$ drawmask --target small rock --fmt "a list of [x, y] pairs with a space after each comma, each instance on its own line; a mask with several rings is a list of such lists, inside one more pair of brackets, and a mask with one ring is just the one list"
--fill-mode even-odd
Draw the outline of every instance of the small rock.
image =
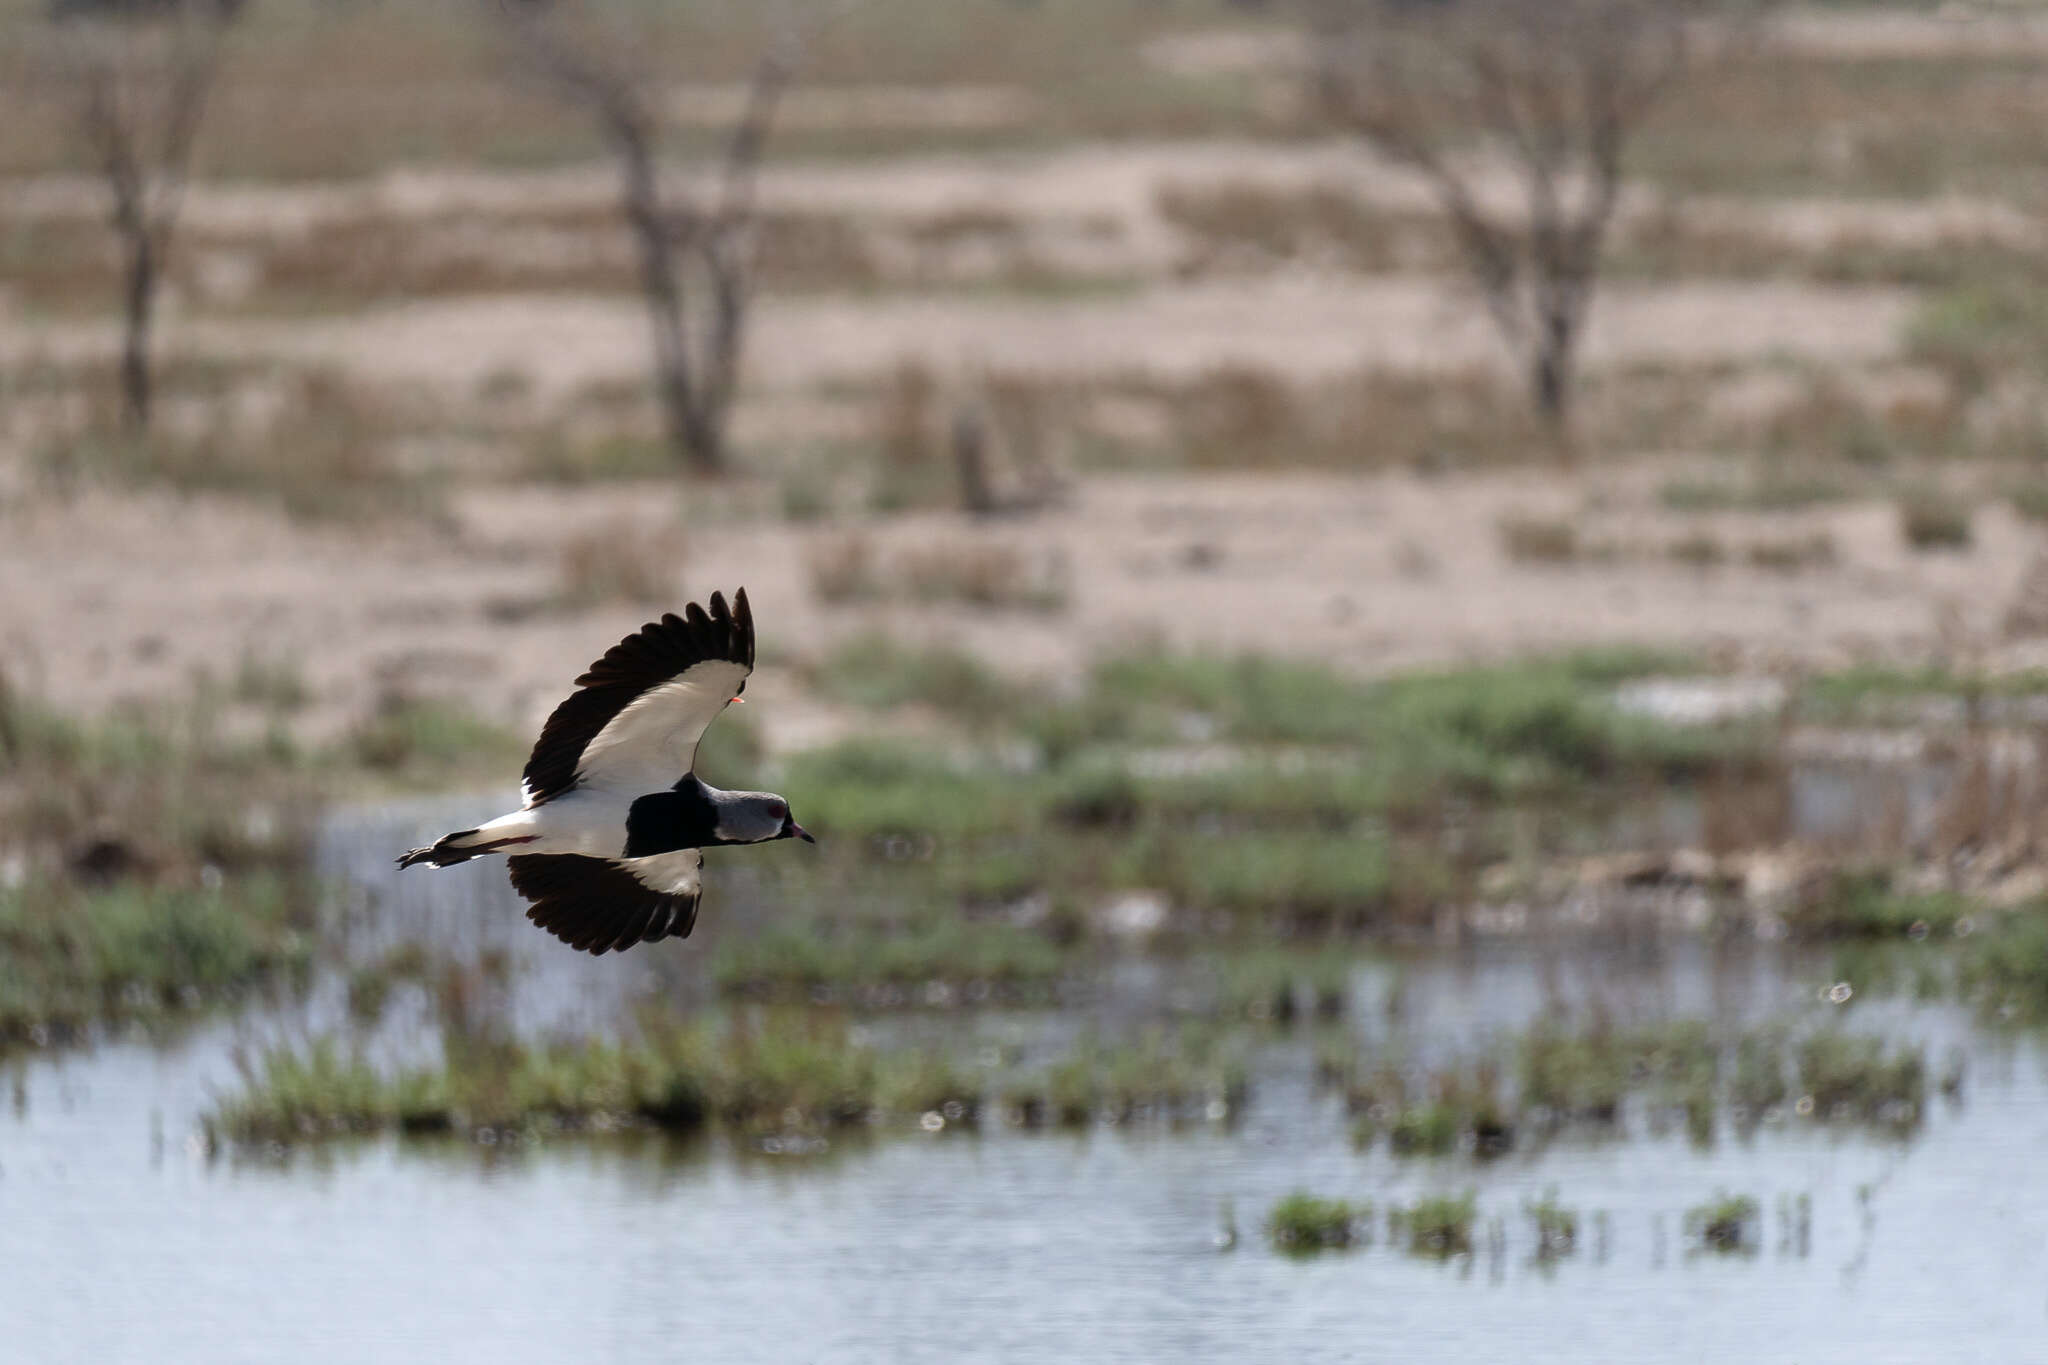
[[1118, 938], [1133, 939], [1150, 937], [1165, 927], [1170, 911], [1170, 905], [1164, 894], [1148, 891], [1134, 891], [1124, 893], [1099, 908], [1094, 916], [1102, 931]]

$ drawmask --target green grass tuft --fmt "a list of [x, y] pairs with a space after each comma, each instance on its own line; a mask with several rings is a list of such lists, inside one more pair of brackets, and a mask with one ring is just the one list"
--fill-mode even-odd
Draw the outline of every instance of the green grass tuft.
[[308, 899], [302, 889], [273, 875], [255, 874], [209, 889], [126, 883], [96, 892], [33, 883], [0, 891], [0, 1047], [75, 1037], [97, 1022], [131, 1020], [154, 1023], [232, 1001], [265, 984], [301, 980], [310, 963]]
[[1800, 510], [1846, 500], [1852, 492], [1844, 483], [1824, 477], [1769, 474], [1749, 481], [1680, 479], [1665, 483], [1659, 490], [1659, 502], [1669, 510], [1687, 513], [1705, 513], [1735, 511], [1775, 512]]
[[1324, 1250], [1349, 1248], [1360, 1238], [1360, 1224], [1371, 1216], [1371, 1205], [1357, 1206], [1342, 1200], [1320, 1198], [1305, 1191], [1296, 1191], [1279, 1201], [1269, 1213], [1266, 1225], [1268, 1238], [1275, 1249], [1290, 1255], [1311, 1255]]
[[1892, 890], [1890, 876], [1874, 872], [1838, 872], [1826, 893], [1795, 908], [1787, 917], [1788, 928], [1801, 937], [1818, 939], [1923, 937], [1931, 933], [1947, 934], [1971, 911], [1968, 899], [1953, 892], [1902, 893]]
[[1472, 1251], [1472, 1232], [1476, 1221], [1476, 1197], [1470, 1192], [1457, 1196], [1444, 1195], [1424, 1197], [1405, 1207], [1394, 1210], [1390, 1219], [1390, 1231], [1402, 1240], [1411, 1255], [1430, 1259], [1443, 1260]]
[[[595, 1041], [539, 1046], [465, 1036], [448, 1039], [439, 1065], [385, 1073], [327, 1042], [272, 1052], [243, 1069], [241, 1088], [218, 1102], [205, 1123], [216, 1142], [286, 1144], [369, 1131], [468, 1133], [509, 1129], [538, 1136], [644, 1128], [689, 1134], [714, 1125], [749, 1140], [879, 1126], [928, 1131], [977, 1122], [989, 1100], [982, 1074], [959, 1064], [944, 1044], [879, 1049], [828, 1013], [750, 1010], [720, 1026], [668, 1027], [633, 1041]], [[1026, 1126], [1152, 1120], [1225, 1122], [1244, 1104], [1244, 1064], [1212, 1034], [1152, 1034], [1120, 1047], [1085, 1041], [1041, 1073], [1015, 1082], [1003, 1093], [1003, 1111]]]
[[509, 730], [480, 719], [452, 703], [434, 700], [411, 699], [393, 702], [354, 731], [349, 739], [351, 757], [363, 767], [395, 775], [430, 773], [438, 779], [450, 769], [493, 762], [517, 765], [524, 755], [525, 744]]
[[1539, 1258], [1552, 1259], [1570, 1254], [1576, 1249], [1579, 1227], [1579, 1216], [1577, 1210], [1563, 1206], [1558, 1202], [1555, 1187], [1546, 1190], [1540, 1198], [1524, 1202], [1524, 1208], [1533, 1225]]
[[1966, 941], [1958, 967], [1958, 984], [1986, 1016], [2002, 1022], [2035, 1026], [2048, 1022], [2048, 909], [2035, 905], [2008, 912], [1996, 926], [1972, 934]]
[[1797, 1048], [1798, 1081], [1803, 1100], [1811, 1099], [1811, 1116], [1818, 1120], [1867, 1122], [1903, 1133], [1917, 1127], [1924, 1113], [1926, 1094], [1926, 1065], [1922, 1050], [1909, 1044], [1889, 1047], [1882, 1039], [1827, 1030], [1807, 1036]]
[[1684, 1227], [1687, 1235], [1700, 1249], [1718, 1254], [1754, 1254], [1761, 1232], [1760, 1207], [1757, 1200], [1748, 1196], [1731, 1196], [1723, 1192], [1712, 1199], [1688, 1210], [1684, 1218]]
[[1017, 713], [1022, 704], [1022, 693], [1001, 680], [971, 656], [953, 649], [909, 647], [879, 633], [855, 637], [832, 652], [812, 674], [812, 683], [831, 699], [874, 709], [921, 703], [968, 722], [994, 722]]
[[1058, 945], [1033, 930], [970, 920], [953, 911], [939, 909], [881, 922], [852, 921], [791, 924], [748, 937], [728, 936], [713, 955], [712, 972], [722, 992], [758, 998], [821, 1000], [867, 999], [890, 987], [904, 1001], [951, 1005], [994, 996], [1015, 1003], [1020, 997], [1046, 999], [1068, 964]]

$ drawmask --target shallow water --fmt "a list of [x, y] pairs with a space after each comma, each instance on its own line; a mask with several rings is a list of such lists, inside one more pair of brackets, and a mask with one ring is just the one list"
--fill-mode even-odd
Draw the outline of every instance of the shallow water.
[[[823, 1157], [773, 1158], [711, 1142], [560, 1139], [538, 1148], [376, 1141], [268, 1160], [208, 1157], [195, 1129], [211, 1094], [234, 1083], [234, 1047], [325, 1026], [334, 992], [317, 993], [308, 1012], [206, 1026], [165, 1047], [120, 1042], [19, 1066], [0, 1099], [0, 1360], [17, 1361], [709, 1360], [940, 1361], [1480, 1359], [1530, 1361], [1945, 1361], [2037, 1358], [2048, 1311], [2048, 1184], [2034, 1175], [2048, 1132], [2048, 1060], [2035, 1043], [1985, 1037], [1952, 1011], [1888, 1001], [1821, 1002], [1822, 965], [1770, 947], [1580, 938], [1508, 939], [1359, 966], [1353, 1026], [1453, 1053], [1526, 1020], [1552, 998], [1596, 998], [1621, 1019], [1679, 1013], [1746, 1019], [1841, 1011], [1858, 1027], [1967, 1050], [1962, 1103], [1937, 1102], [1912, 1141], [1796, 1124], [1696, 1149], [1680, 1135], [1552, 1145], [1485, 1165], [1354, 1152], [1337, 1105], [1314, 1094], [1302, 1064], [1257, 1070], [1249, 1112], [1232, 1128], [906, 1133], [838, 1144]], [[336, 824], [324, 856], [362, 882], [361, 942], [422, 930], [517, 954], [516, 1007], [534, 1027], [600, 1026], [638, 992], [694, 990], [689, 974], [567, 955], [524, 926], [497, 876], [387, 876], [380, 860], [446, 809], [360, 815]], [[1474, 1188], [1483, 1220], [1475, 1255], [1439, 1265], [1387, 1245], [1293, 1261], [1266, 1248], [1258, 1225], [1275, 1200], [1295, 1188], [1379, 1203]], [[1680, 1233], [1684, 1210], [1722, 1189], [1757, 1196], [1766, 1211], [1760, 1249], [1751, 1257], [1689, 1254]], [[1522, 1202], [1551, 1187], [1583, 1216], [1578, 1252], [1540, 1264]], [[1805, 1250], [1776, 1207], [1803, 1194], [1812, 1202]], [[994, 1032], [1033, 1026], [1020, 1016], [986, 1016], [965, 1026]], [[1217, 1246], [1228, 1207], [1241, 1227], [1234, 1250]], [[955, 1028], [970, 1016], [937, 1014], [914, 1026]], [[1142, 993], [1147, 971], [1117, 978]]]

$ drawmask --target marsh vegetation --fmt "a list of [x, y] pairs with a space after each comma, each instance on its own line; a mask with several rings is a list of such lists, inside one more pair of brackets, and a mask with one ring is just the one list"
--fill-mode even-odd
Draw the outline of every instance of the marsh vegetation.
[[[148, 430], [139, 430], [118, 310], [125, 262], [60, 73], [22, 59], [44, 7], [0, 4], [0, 519], [0, 806], [0, 1174], [42, 1253], [15, 1277], [38, 1359], [103, 1348], [219, 1354], [179, 1331], [219, 1304], [160, 1266], [218, 1266], [252, 1349], [311, 1349], [375, 1287], [389, 1332], [459, 1312], [458, 1356], [588, 1356], [593, 1318], [620, 1332], [616, 1355], [759, 1356], [764, 1322], [798, 1355], [890, 1354], [838, 1315], [971, 1303], [979, 1340], [1063, 1360], [1184, 1340], [1191, 1303], [1300, 1302], [1302, 1337], [1219, 1310], [1195, 1324], [1230, 1359], [1331, 1349], [1322, 1309], [1370, 1291], [1393, 1336], [1531, 1358], [1544, 1321], [1609, 1322], [1622, 1294], [1664, 1335], [1569, 1346], [1651, 1356], [1711, 1283], [1794, 1282], [1810, 1334], [1715, 1303], [1727, 1353], [2026, 1354], [2028, 1326], [1974, 1298], [2035, 1292], [2004, 1225], [2048, 1218], [2009, 1160], [2038, 1128], [2048, 990], [2047, 725], [2043, 248], [2036, 214], [2041, 31], [2024, 17], [1827, 5], [1687, 73], [1595, 168], [1600, 190], [1562, 255], [1511, 155], [1456, 134], [1404, 170], [1328, 117], [1293, 10], [1124, 0], [978, 5], [869, 0], [811, 37], [753, 144], [773, 6], [634, 7], [651, 65], [609, 122], [514, 80], [474, 10], [319, 4], [240, 6], [169, 229], [156, 230]], [[448, 807], [501, 809], [537, 719], [592, 651], [661, 609], [745, 581], [762, 609], [763, 666], [700, 756], [712, 781], [786, 791], [820, 848], [716, 851], [693, 939], [594, 963], [554, 951], [486, 867], [394, 882], [388, 860]], [[642, 286], [665, 260], [743, 345], [669, 385], [651, 379]], [[1488, 314], [1456, 276], [1485, 255], [1529, 251]], [[561, 1285], [567, 1254], [587, 1315], [504, 1283]], [[1473, 176], [1457, 234], [1440, 195], [1450, 173]], [[1541, 1301], [1472, 1292], [1528, 1274]], [[677, 440], [719, 477], [678, 477]], [[115, 1310], [74, 1289], [122, 1282]]]

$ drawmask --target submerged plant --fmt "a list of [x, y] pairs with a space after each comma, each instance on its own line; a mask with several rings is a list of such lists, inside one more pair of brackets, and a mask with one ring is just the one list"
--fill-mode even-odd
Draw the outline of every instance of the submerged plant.
[[1783, 1040], [1774, 1030], [1760, 1030], [1741, 1039], [1736, 1046], [1731, 1098], [1738, 1109], [1738, 1121], [1752, 1124], [1782, 1106], [1789, 1097]]
[[218, 1141], [288, 1143], [337, 1133], [396, 1127], [406, 1131], [607, 1130], [634, 1124], [681, 1132], [695, 1131], [715, 1119], [744, 1134], [823, 1130], [867, 1121], [883, 1101], [921, 1106], [954, 1089], [939, 1084], [916, 1055], [882, 1056], [848, 1038], [844, 1028], [775, 1017], [717, 1035], [706, 1029], [679, 1030], [627, 1044], [600, 1042], [538, 1046], [464, 1036], [449, 1039], [439, 1065], [385, 1074], [326, 1040], [301, 1051], [279, 1048], [244, 1070], [242, 1089], [218, 1103], [205, 1124]]
[[0, 890], [0, 1050], [19, 1042], [39, 1043], [77, 1035], [96, 1022], [134, 1020], [147, 1022], [224, 1003], [268, 983], [301, 981], [310, 963], [310, 942], [302, 931], [308, 926], [310, 895], [290, 879], [259, 874], [237, 877], [214, 887], [180, 887], [127, 881], [96, 891], [38, 882]]
[[1231, 1122], [1241, 1113], [1248, 1093], [1247, 1072], [1241, 1057], [1218, 1035], [1199, 1029], [1177, 1033], [1149, 1032], [1133, 1044], [1117, 1046], [1084, 1039], [1070, 1053], [1039, 1070], [1012, 1081], [1003, 1091], [1003, 1108], [1010, 1121], [1024, 1127], [1080, 1127], [1096, 1121]]
[[809, 921], [782, 925], [751, 937], [728, 936], [715, 951], [711, 970], [722, 992], [752, 998], [821, 1001], [871, 997], [887, 987], [906, 1000], [930, 1004], [955, 1004], [972, 997], [1006, 1001], [1047, 998], [1068, 964], [1060, 946], [1043, 934], [1016, 926], [972, 920], [949, 908], [890, 920]]
[[246, 1091], [221, 1103], [207, 1119], [207, 1129], [239, 1140], [286, 1143], [311, 1138], [372, 1131], [395, 1122], [398, 1113], [396, 1088], [359, 1056], [345, 1055], [333, 1044], [324, 1040], [302, 1053], [280, 1050], [267, 1053], [256, 1068], [245, 1068]]
[[1924, 1112], [1926, 1092], [1926, 1063], [1921, 1049], [1903, 1045], [1890, 1049], [1882, 1039], [1827, 1030], [1809, 1036], [1798, 1045], [1797, 1060], [1802, 1110], [1810, 1099], [1810, 1114], [1817, 1119], [1850, 1119], [1876, 1123], [1901, 1132], [1917, 1127]]
[[1361, 1226], [1371, 1215], [1371, 1205], [1357, 1206], [1342, 1200], [1320, 1198], [1305, 1191], [1296, 1191], [1279, 1201], [1268, 1216], [1266, 1233], [1276, 1250], [1293, 1255], [1308, 1255], [1327, 1249], [1350, 1248], [1361, 1236]]
[[1397, 1207], [1390, 1211], [1389, 1234], [1404, 1242], [1410, 1254], [1431, 1259], [1443, 1260], [1472, 1251], [1472, 1234], [1476, 1219], [1476, 1196], [1469, 1192], [1458, 1196], [1445, 1195], [1424, 1197], [1405, 1207]]
[[2048, 1021], [2048, 912], [2037, 906], [2011, 912], [1994, 928], [1972, 934], [1962, 952], [1958, 968], [1958, 984], [1974, 1000], [1982, 1012], [2004, 1023], [2038, 1025]]
[[1347, 1086], [1347, 1103], [1360, 1118], [1353, 1131], [1354, 1142], [1363, 1148], [1384, 1130], [1393, 1155], [1443, 1157], [1462, 1150], [1481, 1158], [1497, 1157], [1512, 1148], [1518, 1122], [1512, 1110], [1501, 1100], [1495, 1068], [1484, 1062], [1468, 1067], [1448, 1067], [1414, 1080], [1389, 1066]]
[[1452, 1105], [1442, 1102], [1433, 1102], [1402, 1111], [1388, 1127], [1389, 1145], [1396, 1154], [1447, 1155], [1455, 1150], [1463, 1125], [1461, 1112]]
[[1968, 899], [1951, 892], [1912, 893], [1893, 891], [1889, 874], [1866, 871], [1836, 875], [1824, 894], [1795, 908], [1787, 917], [1787, 926], [1798, 935], [1815, 938], [1923, 938], [1932, 933], [1948, 934], [1971, 911]]
[[1233, 955], [1223, 962], [1219, 998], [1219, 1013], [1226, 1018], [1243, 1018], [1286, 1026], [1312, 1017], [1324, 1023], [1344, 1014], [1349, 973], [1356, 957], [1332, 950], [1308, 953], [1277, 950], [1265, 950]]
[[1605, 1033], [1571, 1034], [1554, 1025], [1544, 1023], [1523, 1036], [1518, 1051], [1518, 1075], [1522, 1104], [1542, 1111], [1556, 1120], [1611, 1125], [1619, 1120], [1622, 1099], [1628, 1085], [1627, 1060], [1613, 1035]]
[[1552, 1259], [1571, 1254], [1577, 1246], [1579, 1218], [1577, 1211], [1558, 1204], [1554, 1187], [1546, 1190], [1540, 1199], [1527, 1201], [1523, 1207], [1533, 1223], [1538, 1255], [1539, 1259]]
[[[959, 1064], [944, 1046], [877, 1050], [831, 1016], [795, 1011], [737, 1015], [727, 1026], [657, 1027], [633, 1042], [591, 1041], [537, 1046], [472, 1034], [450, 1036], [438, 1065], [386, 1074], [327, 1040], [305, 1049], [280, 1049], [243, 1068], [240, 1090], [222, 1099], [205, 1123], [219, 1141], [283, 1143], [375, 1129], [564, 1132], [642, 1127], [687, 1133], [715, 1124], [750, 1140], [886, 1124], [934, 1130], [976, 1124], [990, 1101], [981, 1072]], [[1154, 1035], [1126, 1048], [1086, 1043], [1033, 1079], [1015, 1083], [1002, 1094], [1003, 1112], [1028, 1125], [1227, 1119], [1241, 1108], [1246, 1091], [1244, 1065], [1214, 1037]]]
[[1714, 1199], [1688, 1209], [1683, 1223], [1687, 1234], [1700, 1249], [1719, 1254], [1754, 1253], [1761, 1227], [1759, 1202], [1750, 1196], [1731, 1196], [1722, 1191]]

